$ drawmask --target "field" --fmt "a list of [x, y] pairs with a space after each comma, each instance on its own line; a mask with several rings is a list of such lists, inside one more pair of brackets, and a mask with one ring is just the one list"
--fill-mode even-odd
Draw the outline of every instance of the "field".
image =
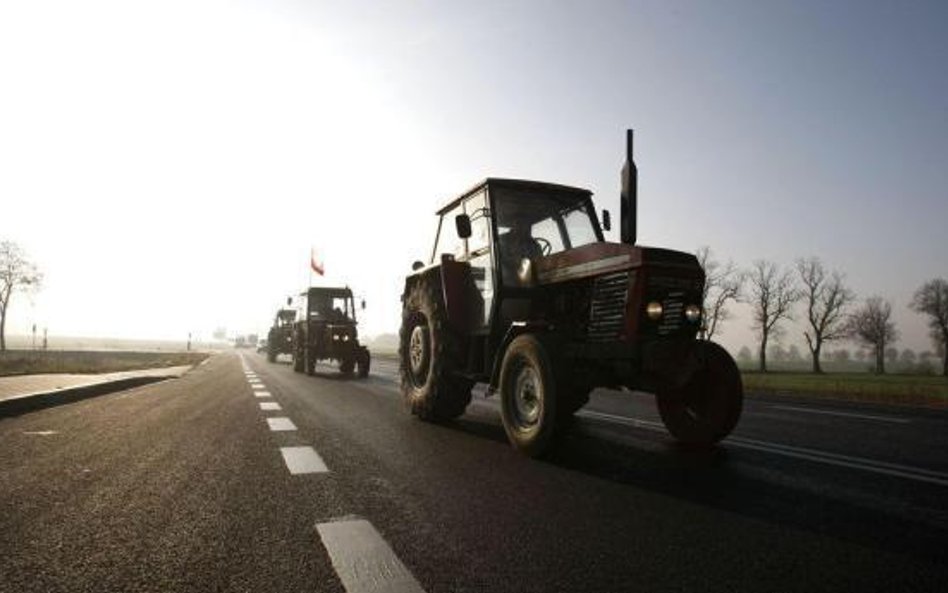
[[799, 372], [742, 372], [745, 390], [792, 394], [801, 393], [813, 396], [891, 404], [920, 405], [939, 407], [948, 407], [948, 379], [940, 376], [899, 374], [877, 375], [866, 373], [830, 373], [821, 375]]
[[192, 352], [167, 352], [97, 351], [66, 351], [8, 350], [0, 353], [0, 376], [28, 374], [61, 373], [81, 374], [92, 373], [102, 373], [197, 364], [207, 357], [208, 353]]

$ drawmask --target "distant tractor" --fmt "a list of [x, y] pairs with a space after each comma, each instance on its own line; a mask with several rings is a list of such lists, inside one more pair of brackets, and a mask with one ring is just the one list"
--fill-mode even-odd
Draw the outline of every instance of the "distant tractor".
[[[692, 254], [636, 245], [636, 170], [632, 157], [632, 131], [628, 130], [626, 163], [623, 169], [620, 226], [621, 243], [606, 243], [588, 190], [541, 182], [489, 178], [442, 207], [434, 248], [428, 265], [416, 261], [405, 283], [399, 345], [401, 391], [411, 412], [426, 421], [444, 421], [464, 414], [475, 382], [488, 383], [488, 396], [499, 391], [503, 426], [511, 444], [526, 455], [539, 456], [548, 450], [554, 436], [588, 400], [596, 386], [654, 392], [662, 421], [673, 436], [684, 443], [708, 445], [728, 436], [740, 418], [743, 395], [742, 379], [731, 356], [718, 344], [695, 339], [701, 323], [703, 270]], [[603, 211], [603, 228], [611, 227], [608, 211]]]
[[[294, 326], [297, 314], [296, 309], [284, 308], [277, 311], [273, 324], [268, 332], [267, 345], [267, 358], [269, 362], [275, 362], [278, 355], [283, 354], [294, 355]], [[288, 304], [292, 303], [292, 299], [288, 299]]]
[[313, 375], [317, 360], [332, 360], [338, 362], [341, 373], [351, 376], [357, 368], [359, 378], [367, 377], [370, 367], [370, 352], [358, 342], [356, 314], [352, 292], [349, 288], [334, 288], [312, 287], [301, 295], [298, 315], [294, 325], [294, 371]]

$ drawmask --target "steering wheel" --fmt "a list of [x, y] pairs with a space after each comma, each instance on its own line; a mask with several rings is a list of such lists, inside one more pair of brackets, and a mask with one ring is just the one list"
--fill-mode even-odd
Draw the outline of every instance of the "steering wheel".
[[541, 251], [541, 255], [545, 256], [550, 254], [552, 251], [552, 244], [547, 239], [540, 237], [533, 237], [533, 239], [539, 246]]

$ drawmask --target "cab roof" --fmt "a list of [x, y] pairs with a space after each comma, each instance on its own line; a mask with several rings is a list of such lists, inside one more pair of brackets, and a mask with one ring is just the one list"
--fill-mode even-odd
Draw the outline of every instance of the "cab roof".
[[306, 296], [310, 297], [321, 296], [326, 296], [332, 298], [345, 298], [353, 296], [350, 287], [311, 287], [299, 296]]
[[561, 194], [574, 194], [578, 197], [586, 197], [592, 195], [591, 191], [586, 189], [552, 183], [518, 179], [488, 177], [460, 195], [436, 212], [439, 216], [453, 208], [464, 199], [485, 188], [504, 188], [525, 191], [545, 192]]

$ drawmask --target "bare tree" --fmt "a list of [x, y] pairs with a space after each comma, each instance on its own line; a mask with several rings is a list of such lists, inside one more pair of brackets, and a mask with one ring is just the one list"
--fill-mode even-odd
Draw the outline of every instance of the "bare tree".
[[948, 281], [939, 278], [928, 281], [915, 292], [913, 300], [910, 306], [914, 311], [927, 315], [929, 319], [930, 334], [937, 351], [942, 354], [943, 361], [943, 376], [948, 377], [948, 355], [944, 355], [948, 344]]
[[898, 333], [891, 319], [892, 308], [890, 303], [877, 296], [867, 298], [864, 305], [849, 315], [847, 325], [851, 337], [864, 343], [872, 349], [875, 357], [875, 374], [885, 374], [885, 360], [886, 350], [889, 345], [897, 340]]
[[753, 308], [754, 327], [759, 333], [759, 370], [766, 373], [766, 356], [768, 339], [780, 332], [779, 321], [791, 319], [791, 309], [799, 294], [790, 270], [781, 271], [776, 263], [759, 260], [754, 263], [748, 275], [750, 286], [750, 303]]
[[795, 265], [802, 284], [802, 295], [807, 307], [807, 320], [810, 328], [803, 332], [812, 358], [812, 372], [823, 373], [820, 363], [821, 351], [824, 343], [847, 337], [846, 326], [846, 308], [855, 300], [855, 295], [844, 283], [843, 275], [835, 271], [828, 274], [821, 260], [816, 257], [799, 259]]
[[705, 246], [697, 250], [696, 256], [705, 273], [705, 282], [702, 297], [702, 325], [698, 335], [702, 339], [710, 340], [718, 328], [719, 324], [732, 317], [726, 306], [729, 301], [737, 301], [740, 297], [745, 275], [730, 261], [723, 265], [715, 260], [709, 247]]
[[34, 264], [28, 260], [22, 249], [13, 241], [0, 241], [0, 351], [6, 351], [5, 333], [6, 323], [12, 296], [17, 290], [26, 289], [35, 289], [41, 281], [41, 275]]

